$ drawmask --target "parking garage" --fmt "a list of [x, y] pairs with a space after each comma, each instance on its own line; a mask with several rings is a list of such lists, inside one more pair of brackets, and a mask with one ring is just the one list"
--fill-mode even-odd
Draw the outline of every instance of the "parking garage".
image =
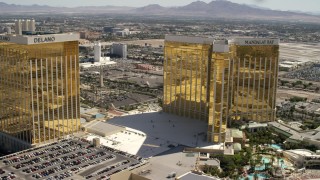
[[27, 150], [17, 153], [5, 156], [0, 158], [0, 179], [44, 179], [48, 180], [55, 179], [111, 179], [112, 176], [123, 171], [130, 171], [145, 163], [145, 160], [140, 157], [104, 146], [93, 146], [91, 141], [83, 139], [69, 139], [54, 143], [48, 145]]

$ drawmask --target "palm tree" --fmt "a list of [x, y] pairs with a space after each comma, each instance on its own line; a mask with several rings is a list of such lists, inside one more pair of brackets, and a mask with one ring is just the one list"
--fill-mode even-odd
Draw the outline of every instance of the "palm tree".
[[284, 160], [282, 158], [280, 161], [281, 166], [280, 164], [281, 169], [283, 164], [284, 164]]
[[273, 153], [271, 156], [271, 162], [270, 162], [272, 166], [273, 166], [275, 155]]
[[255, 160], [251, 159], [250, 159], [249, 163], [251, 168], [253, 168], [254, 171], [256, 164]]

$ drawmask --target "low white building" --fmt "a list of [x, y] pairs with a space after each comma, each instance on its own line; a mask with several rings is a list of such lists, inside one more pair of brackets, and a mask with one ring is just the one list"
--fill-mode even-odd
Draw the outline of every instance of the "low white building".
[[127, 128], [119, 126], [110, 124], [108, 123], [97, 121], [96, 122], [92, 122], [84, 125], [83, 127], [85, 128], [84, 130], [90, 133], [91, 133], [104, 137], [114, 134], [118, 133], [119, 132], [123, 131]]
[[295, 150], [291, 150], [283, 151], [283, 154], [285, 158], [286, 158], [293, 164], [298, 168], [306, 167], [319, 166], [320, 166], [320, 155], [313, 152], [309, 150], [303, 149], [297, 149]]

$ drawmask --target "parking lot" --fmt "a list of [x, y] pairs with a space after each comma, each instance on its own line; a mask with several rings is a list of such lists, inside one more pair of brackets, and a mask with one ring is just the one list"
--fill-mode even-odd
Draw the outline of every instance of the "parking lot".
[[132, 169], [144, 162], [142, 158], [104, 146], [94, 147], [91, 142], [84, 139], [70, 139], [51, 144], [45, 146], [24, 151], [3, 157], [0, 158], [0, 180], [19, 179], [45, 179], [49, 180], [54, 179], [109, 179], [110, 176], [121, 171], [128, 169]]
[[293, 79], [298, 79], [312, 81], [320, 82], [320, 64], [314, 64], [309, 67], [288, 73], [283, 77]]

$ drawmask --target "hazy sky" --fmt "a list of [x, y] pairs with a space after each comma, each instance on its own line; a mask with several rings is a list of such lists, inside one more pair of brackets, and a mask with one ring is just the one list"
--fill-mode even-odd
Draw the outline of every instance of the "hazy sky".
[[[150, 4], [159, 4], [163, 6], [176, 6], [185, 5], [196, 0], [0, 0], [0, 2], [28, 5], [34, 4], [56, 6], [69, 6], [67, 7], [81, 6], [94, 5], [92, 6], [101, 5], [107, 5], [128, 6], [133, 6], [137, 7], [144, 6]], [[273, 9], [282, 10], [292, 10], [307, 11], [320, 12], [320, 0], [230, 0], [231, 2], [241, 3], [252, 4]], [[209, 3], [212, 0], [202, 0]]]

